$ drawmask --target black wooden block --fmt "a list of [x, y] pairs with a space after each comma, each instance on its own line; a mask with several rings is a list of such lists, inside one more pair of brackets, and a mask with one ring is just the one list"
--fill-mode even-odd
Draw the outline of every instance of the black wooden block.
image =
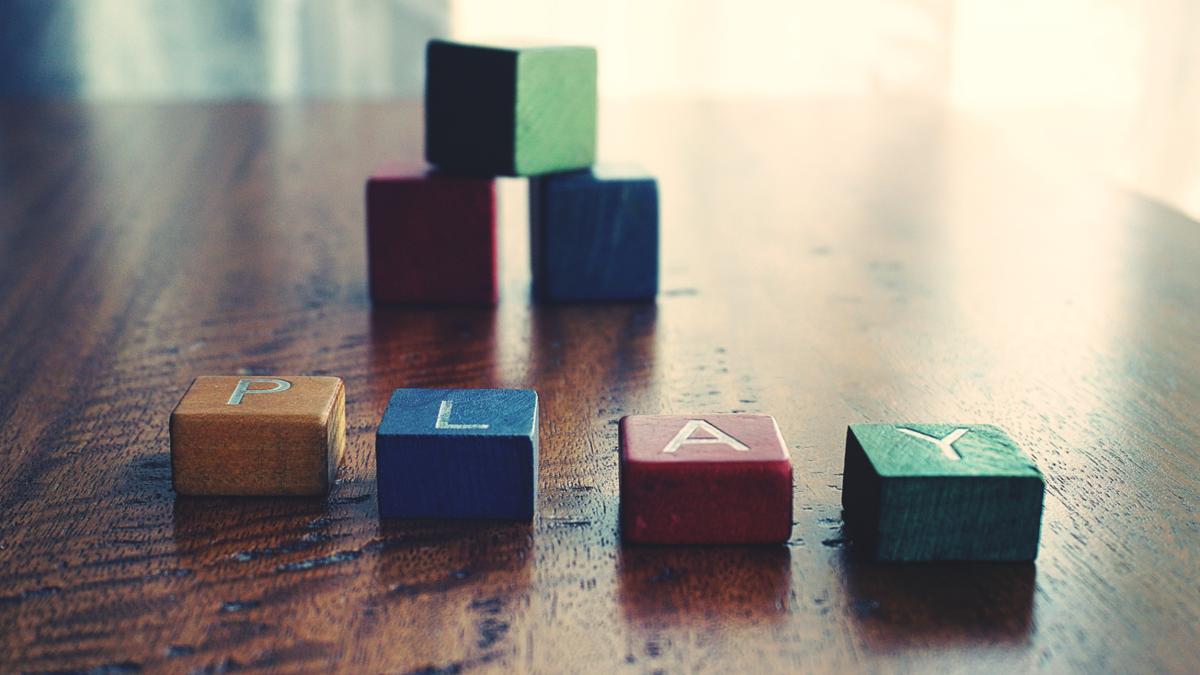
[[659, 271], [659, 215], [657, 182], [646, 172], [634, 164], [601, 164], [587, 170], [530, 178], [531, 232], [534, 295], [542, 301], [652, 300], [657, 294]]

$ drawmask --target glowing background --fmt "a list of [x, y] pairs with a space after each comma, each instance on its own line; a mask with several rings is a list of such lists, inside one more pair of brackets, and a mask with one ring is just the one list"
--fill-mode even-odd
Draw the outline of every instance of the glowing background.
[[1081, 165], [1100, 169], [1118, 181], [1198, 216], [1200, 212], [1200, 47], [1200, 4], [1177, 0], [853, 0], [832, 3], [807, 0], [511, 0], [213, 0], [199, 4], [167, 0], [13, 0], [0, 11], [0, 96], [79, 96], [91, 100], [182, 100], [244, 98], [284, 101], [300, 98], [381, 99], [421, 95], [423, 46], [430, 37], [479, 38], [517, 36], [597, 45], [601, 57], [600, 86], [602, 98], [865, 97], [912, 95], [937, 98], [989, 122], [1048, 169]]

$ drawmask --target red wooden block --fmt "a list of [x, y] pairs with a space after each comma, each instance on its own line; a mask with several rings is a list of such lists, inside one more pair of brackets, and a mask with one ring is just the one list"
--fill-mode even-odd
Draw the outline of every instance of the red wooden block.
[[379, 168], [368, 181], [366, 190], [367, 212], [368, 271], [371, 298], [379, 303], [496, 303], [498, 299], [495, 189], [493, 178], [449, 175], [435, 171], [422, 163], [389, 163]]
[[790, 536], [792, 525], [792, 470], [788, 451], [774, 417], [756, 414], [713, 414], [705, 415], [631, 415], [620, 420], [620, 501], [622, 538], [635, 543], [682, 544], [740, 544], [785, 542]]

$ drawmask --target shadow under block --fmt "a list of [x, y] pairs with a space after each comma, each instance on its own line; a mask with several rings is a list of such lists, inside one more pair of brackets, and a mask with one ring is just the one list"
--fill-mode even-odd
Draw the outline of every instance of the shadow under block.
[[530, 178], [531, 232], [534, 295], [540, 300], [554, 301], [646, 300], [655, 298], [658, 287], [659, 227], [658, 193], [656, 180], [635, 164], [601, 164], [591, 169]]
[[498, 302], [496, 211], [494, 180], [489, 178], [452, 176], [433, 171], [423, 164], [390, 163], [383, 166], [367, 181], [366, 197], [369, 287], [372, 300], [378, 303], [494, 303]]
[[628, 542], [654, 544], [745, 544], [786, 542], [792, 530], [792, 469], [789, 454], [776, 421], [771, 416], [752, 414], [714, 414], [710, 415], [636, 415], [624, 417], [619, 424], [620, 464], [620, 516], [622, 537]]
[[848, 428], [842, 499], [847, 530], [880, 561], [1031, 561], [1037, 556], [1045, 481], [1035, 465], [1001, 429], [988, 425], [873, 424], [852, 425]]
[[185, 495], [218, 496], [311, 496], [327, 494], [334, 479], [345, 445], [345, 391], [342, 379], [331, 377], [197, 377], [170, 416], [172, 480], [175, 491]]
[[425, 107], [427, 160], [441, 168], [472, 173], [526, 176], [584, 168], [595, 162], [597, 119], [597, 54], [594, 48], [574, 46], [532, 46], [474, 45], [435, 40], [428, 43]]
[[535, 510], [538, 457], [538, 399], [534, 390], [458, 389], [399, 389], [394, 392], [377, 431], [376, 452], [380, 517], [387, 518], [442, 518], [531, 520]]

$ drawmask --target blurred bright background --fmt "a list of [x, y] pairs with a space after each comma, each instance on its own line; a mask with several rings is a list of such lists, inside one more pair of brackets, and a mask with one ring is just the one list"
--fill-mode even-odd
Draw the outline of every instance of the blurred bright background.
[[796, 0], [241, 0], [9, 0], [0, 6], [0, 96], [74, 98], [96, 101], [246, 99], [285, 101], [309, 98], [365, 100], [420, 96], [423, 88], [423, 51], [428, 38], [527, 37], [594, 45], [599, 49], [601, 99], [669, 97], [705, 98], [920, 97], [942, 102], [976, 117], [1048, 162], [1072, 162], [1100, 169], [1120, 183], [1200, 217], [1200, 39], [1200, 3], [1179, 0], [841, 0], [837, 2]]

